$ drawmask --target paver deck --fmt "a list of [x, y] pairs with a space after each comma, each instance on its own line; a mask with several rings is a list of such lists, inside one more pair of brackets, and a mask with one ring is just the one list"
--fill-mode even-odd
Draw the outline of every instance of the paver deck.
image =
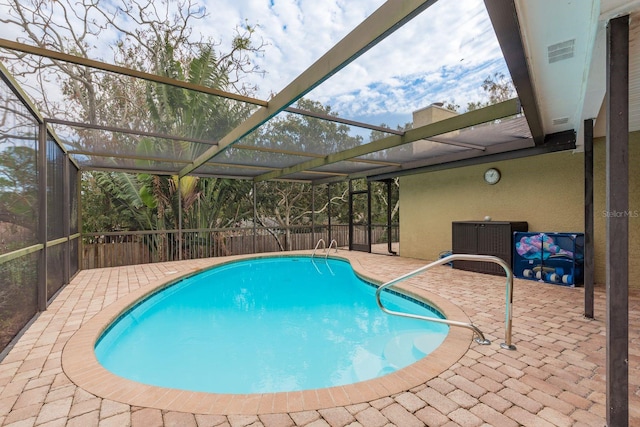
[[[68, 355], [67, 343], [77, 341], [94, 319], [133, 295], [175, 276], [219, 263], [220, 258], [81, 271], [60, 293], [45, 312], [41, 313], [0, 364], [0, 426], [229, 426], [236, 427], [341, 426], [601, 426], [605, 425], [605, 295], [603, 287], [596, 290], [595, 320], [583, 318], [583, 290], [516, 279], [513, 303], [513, 351], [500, 349], [504, 336], [504, 278], [440, 267], [404, 282], [417, 294], [431, 294], [455, 305], [479, 327], [493, 343], [488, 347], [472, 342], [470, 333], [463, 337], [464, 350], [442, 366], [405, 372], [409, 377], [406, 389], [373, 385], [359, 387], [360, 398], [348, 390], [343, 394], [322, 392], [304, 396], [268, 395], [269, 399], [257, 399], [251, 395], [228, 399], [222, 394], [217, 400], [219, 411], [212, 411], [212, 405], [196, 396], [187, 396], [184, 407], [171, 405], [177, 399], [157, 396], [157, 404], [145, 406], [130, 403], [137, 391], [126, 388], [93, 393], [73, 382], [63, 368], [63, 348]], [[357, 272], [385, 282], [424, 265], [424, 260], [341, 251], [338, 255], [349, 259]], [[640, 292], [631, 292], [629, 303], [630, 338], [629, 343], [630, 425], [640, 425]], [[416, 384], [410, 380], [419, 375], [427, 375]], [[305, 407], [305, 397], [312, 406]]]

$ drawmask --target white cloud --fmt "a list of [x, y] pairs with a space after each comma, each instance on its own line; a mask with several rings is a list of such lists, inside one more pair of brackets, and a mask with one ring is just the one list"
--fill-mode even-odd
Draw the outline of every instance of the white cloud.
[[[482, 0], [441, 0], [311, 92], [308, 97], [331, 105], [341, 116], [366, 120], [367, 116], [382, 115], [386, 112], [408, 115], [414, 110], [436, 101], [455, 101], [464, 107], [467, 102], [481, 99], [483, 94], [480, 88], [483, 79], [497, 70], [505, 72], [500, 52]], [[242, 12], [235, 15], [235, 23], [229, 15], [212, 27], [223, 29], [217, 37], [224, 38], [223, 33], [233, 24], [240, 24], [245, 21], [260, 25], [256, 35], [269, 43], [262, 57], [255, 60], [267, 74], [263, 77], [252, 77], [260, 88], [259, 97], [266, 98], [270, 93], [281, 90], [377, 8], [383, 1], [351, 0], [324, 0], [320, 2], [285, 0], [245, 0], [232, 7]], [[216, 2], [218, 8], [224, 9], [220, 3]]]

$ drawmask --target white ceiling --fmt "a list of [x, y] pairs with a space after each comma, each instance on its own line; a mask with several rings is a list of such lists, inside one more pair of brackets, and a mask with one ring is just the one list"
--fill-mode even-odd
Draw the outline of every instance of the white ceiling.
[[[606, 74], [606, 25], [611, 18], [632, 12], [630, 32], [630, 131], [640, 130], [640, 26], [633, 12], [640, 10], [640, 0], [629, 1], [619, 0], [517, 0], [516, 4], [523, 40], [541, 116], [544, 133], [549, 134], [574, 129], [577, 133], [577, 143], [579, 150], [582, 143], [582, 127], [585, 119], [597, 117], [596, 134], [601, 133], [603, 118], [601, 112], [605, 94]], [[550, 62], [549, 47], [566, 41], [569, 45], [573, 39], [573, 57]]]

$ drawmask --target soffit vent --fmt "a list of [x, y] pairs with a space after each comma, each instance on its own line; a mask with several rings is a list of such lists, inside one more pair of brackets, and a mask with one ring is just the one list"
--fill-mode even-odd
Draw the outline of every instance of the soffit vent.
[[563, 42], [548, 46], [548, 60], [550, 64], [563, 60], [568, 59], [573, 57], [575, 53], [575, 39], [571, 39]]
[[562, 117], [560, 118], [556, 118], [552, 120], [552, 122], [554, 126], [567, 124], [569, 120], [569, 118], [567, 117]]

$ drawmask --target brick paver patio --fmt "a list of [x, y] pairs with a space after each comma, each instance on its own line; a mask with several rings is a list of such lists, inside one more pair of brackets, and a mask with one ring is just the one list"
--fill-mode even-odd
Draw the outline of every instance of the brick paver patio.
[[[77, 331], [101, 310], [132, 292], [177, 273], [187, 273], [220, 261], [211, 259], [81, 271], [55, 299], [46, 312], [41, 313], [0, 364], [0, 426], [230, 426], [235, 427], [318, 426], [520, 426], [605, 426], [605, 296], [603, 288], [596, 289], [596, 315], [594, 320], [583, 318], [583, 290], [520, 280], [515, 281], [513, 339], [516, 351], [500, 349], [504, 334], [504, 278], [478, 274], [442, 267], [408, 280], [407, 284], [443, 297], [460, 308], [492, 341], [491, 346], [482, 346], [470, 341], [468, 350], [450, 366], [441, 368], [438, 375], [415, 387], [360, 403], [335, 405], [321, 409], [249, 414], [230, 411], [218, 414], [203, 414], [136, 406], [94, 395], [73, 383], [63, 370], [62, 355], [64, 346]], [[369, 277], [386, 281], [424, 265], [423, 260], [341, 251], [338, 256], [349, 258], [355, 269]], [[640, 425], [640, 292], [632, 292], [629, 302], [630, 314], [630, 425]]]

